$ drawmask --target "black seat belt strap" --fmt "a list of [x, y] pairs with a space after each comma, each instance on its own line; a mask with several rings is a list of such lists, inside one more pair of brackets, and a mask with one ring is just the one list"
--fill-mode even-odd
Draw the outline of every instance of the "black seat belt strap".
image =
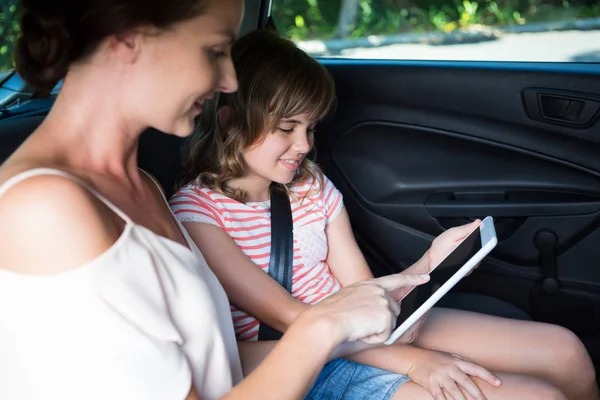
[[[292, 292], [293, 252], [293, 223], [291, 206], [289, 196], [285, 190], [276, 184], [272, 184], [270, 189], [271, 217], [271, 247], [269, 268], [268, 273], [274, 279], [290, 293]], [[282, 333], [262, 322], [260, 322], [258, 340], [280, 340]]]

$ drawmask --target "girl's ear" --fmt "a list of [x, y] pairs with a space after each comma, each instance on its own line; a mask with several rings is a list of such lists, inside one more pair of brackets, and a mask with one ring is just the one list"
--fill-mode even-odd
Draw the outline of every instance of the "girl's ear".
[[218, 118], [221, 125], [224, 126], [228, 122], [231, 112], [231, 110], [230, 106], [226, 105], [221, 107], [218, 111]]

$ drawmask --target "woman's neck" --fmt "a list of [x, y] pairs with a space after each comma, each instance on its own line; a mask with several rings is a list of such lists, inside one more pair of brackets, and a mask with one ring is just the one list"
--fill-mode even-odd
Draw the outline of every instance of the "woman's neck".
[[49, 138], [42, 142], [51, 144], [58, 154], [64, 156], [64, 161], [74, 168], [109, 173], [113, 175], [130, 175], [133, 170], [137, 170], [137, 153], [139, 138], [143, 130], [143, 126], [137, 126], [128, 119], [119, 103], [120, 99], [113, 94], [119, 92], [112, 89], [102, 77], [83, 75], [75, 71], [68, 75], [51, 111], [39, 130], [39, 136]]

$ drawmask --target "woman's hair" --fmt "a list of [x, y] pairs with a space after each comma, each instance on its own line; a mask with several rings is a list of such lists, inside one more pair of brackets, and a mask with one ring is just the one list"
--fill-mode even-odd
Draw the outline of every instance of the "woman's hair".
[[[267, 135], [275, 131], [281, 120], [307, 112], [311, 121], [317, 121], [326, 116], [333, 108], [335, 101], [335, 86], [332, 78], [324, 67], [290, 41], [280, 36], [274, 30], [264, 29], [252, 32], [239, 39], [232, 47], [232, 57], [238, 78], [239, 87], [237, 92], [229, 94], [220, 93], [212, 101], [208, 102], [199, 120], [199, 127], [186, 144], [181, 175], [177, 183], [179, 187], [195, 179], [221, 193], [237, 200], [245, 202], [245, 193], [239, 189], [228, 187], [227, 181], [244, 176], [243, 153], [253, 146], [261, 143]], [[305, 182], [310, 178], [317, 179], [322, 185], [322, 173], [311, 160], [304, 158], [294, 179], [286, 188]], [[219, 110], [226, 105], [230, 108], [226, 118], [219, 118]]]
[[206, 0], [22, 0], [23, 13], [21, 20], [21, 35], [18, 41], [15, 57], [17, 70], [26, 82], [42, 93], [48, 93], [66, 74], [71, 63], [84, 59], [92, 54], [107, 36], [124, 34], [141, 26], [148, 26], [162, 30], [170, 28], [176, 23], [196, 17], [202, 13], [206, 5]]

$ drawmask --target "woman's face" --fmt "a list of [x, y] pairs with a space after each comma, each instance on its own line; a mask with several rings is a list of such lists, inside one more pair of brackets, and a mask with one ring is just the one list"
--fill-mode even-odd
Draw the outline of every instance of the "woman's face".
[[243, 0], [207, 0], [205, 9], [202, 15], [180, 23], [168, 30], [156, 35], [139, 35], [140, 48], [134, 69], [129, 75], [130, 81], [126, 83], [129, 90], [127, 94], [128, 102], [133, 108], [132, 112], [144, 124], [164, 132], [183, 137], [192, 133], [195, 119], [202, 111], [204, 102], [218, 92], [230, 93], [237, 90], [238, 84], [231, 57], [231, 47], [238, 34], [243, 12]]

